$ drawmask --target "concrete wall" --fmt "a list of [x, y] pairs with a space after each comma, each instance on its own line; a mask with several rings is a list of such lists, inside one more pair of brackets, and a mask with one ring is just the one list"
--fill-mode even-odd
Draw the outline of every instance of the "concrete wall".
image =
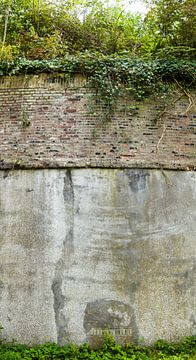
[[[124, 99], [118, 102], [116, 111], [110, 122], [105, 123], [99, 118], [103, 116], [99, 104], [92, 104], [92, 97], [93, 89], [86, 89], [84, 79], [78, 76], [68, 82], [62, 74], [42, 74], [36, 75], [0, 77], [0, 169], [12, 168], [59, 168], [72, 167], [139, 168], [192, 169], [196, 168], [196, 155], [195, 148], [196, 144], [194, 107], [192, 103], [195, 95], [191, 93], [191, 103], [182, 90], [176, 89], [171, 97], [166, 100], [167, 104], [165, 108], [163, 99], [151, 99], [138, 104], [132, 99]], [[89, 114], [89, 104], [93, 108]]]
[[72, 341], [79, 343], [89, 340], [91, 344], [98, 344], [105, 329], [109, 329], [120, 341], [144, 338], [147, 344], [159, 338], [175, 339], [196, 333], [195, 237], [196, 233], [196, 172], [133, 169], [117, 170], [97, 169], [69, 170], [36, 170], [0, 171], [0, 321], [4, 327], [3, 336], [9, 340], [13, 338], [21, 342], [32, 343], [50, 341], [57, 341], [61, 344]]

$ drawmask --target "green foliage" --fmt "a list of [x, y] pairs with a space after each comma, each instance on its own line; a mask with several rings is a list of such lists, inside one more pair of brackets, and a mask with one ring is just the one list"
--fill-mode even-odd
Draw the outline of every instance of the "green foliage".
[[103, 3], [100, 3], [93, 7], [87, 16], [86, 16], [82, 25], [83, 29], [83, 34], [85, 35], [84, 50], [87, 49], [91, 51], [98, 51], [105, 54], [110, 54], [117, 53], [121, 52], [125, 50], [135, 54], [141, 45], [141, 38], [143, 34], [143, 23], [140, 15], [134, 16], [130, 13], [125, 12], [121, 6], [105, 7]]
[[[53, 2], [45, 0], [1, 0], [0, 5], [0, 75], [11, 75], [24, 73], [61, 72], [69, 76], [77, 72], [84, 74], [87, 78], [87, 86], [96, 89], [91, 99], [91, 106], [93, 110], [93, 101], [100, 107], [99, 115], [102, 120], [110, 119], [116, 107], [117, 99], [122, 96], [126, 98], [131, 96], [137, 103], [148, 96], [158, 97], [169, 90], [171, 83], [174, 79], [184, 83], [189, 87], [194, 81], [195, 63], [192, 59], [194, 55], [193, 27], [193, 0], [146, 0], [149, 4], [149, 12], [145, 18], [126, 11], [119, 0], [112, 6], [100, 0], [70, 0], [64, 1], [60, 0]], [[24, 127], [28, 126], [26, 121], [23, 122]]]
[[[170, 47], [170, 50], [173, 46], [177, 50], [178, 47], [182, 49], [184, 48], [186, 53], [186, 48], [195, 48], [195, 42], [196, 38], [195, 27], [194, 25], [195, 21], [195, 0], [146, 0], [150, 5], [150, 9], [145, 20], [148, 24], [148, 28], [150, 33], [154, 32], [154, 47], [153, 52], [157, 52], [157, 49], [162, 49]], [[190, 54], [190, 58], [194, 56], [193, 50]]]
[[113, 1], [111, 6], [108, 1], [94, 0], [59, 0], [54, 2], [46, 0], [0, 0], [0, 59], [9, 60], [21, 57], [31, 59], [50, 59], [62, 57], [67, 53], [72, 54], [85, 51], [98, 52], [105, 54], [119, 54], [126, 50], [130, 55], [147, 56], [156, 56], [157, 52], [165, 49], [176, 56], [188, 58], [193, 58], [195, 45], [194, 8], [194, 0], [146, 0], [149, 5], [149, 11], [144, 19], [139, 15], [133, 15], [121, 1]]
[[[196, 61], [173, 59], [150, 59], [148, 60], [136, 57], [131, 57], [128, 55], [104, 55], [97, 53], [89, 53], [87, 52], [76, 55], [78, 56], [68, 55], [61, 59], [43, 60], [31, 60], [24, 58], [20, 58], [16, 60], [9, 61], [2, 61], [0, 64], [0, 75], [36, 74], [44, 72], [48, 73], [61, 72], [67, 74], [81, 73], [88, 78], [93, 87], [100, 88], [103, 80], [103, 89], [106, 83], [112, 87], [116, 86], [116, 91], [120, 93], [120, 90], [125, 89], [131, 92], [137, 89], [138, 97], [152, 93], [152, 89], [156, 87], [157, 82], [162, 81], [165, 79], [170, 80], [175, 78], [187, 83], [195, 81], [195, 71]], [[139, 90], [141, 87], [141, 95]], [[115, 88], [111, 91], [115, 92]]]
[[[151, 96], [158, 98], [165, 96], [175, 80], [182, 83], [187, 88], [193, 84], [195, 80], [195, 61], [175, 59], [174, 58], [149, 59], [149, 60], [136, 57], [131, 57], [127, 54], [121, 55], [105, 55], [97, 53], [89, 53], [87, 52], [76, 55], [78, 56], [68, 55], [61, 59], [43, 60], [37, 60], [19, 59], [11, 61], [2, 61], [0, 65], [0, 75], [11, 75], [47, 72], [60, 72], [67, 76], [71, 76], [75, 73], [81, 72], [87, 78], [87, 82], [86, 86], [95, 90], [91, 99], [92, 114], [100, 116], [104, 120], [109, 120], [116, 108], [117, 101], [120, 97], [131, 98], [138, 103], [145, 98]], [[100, 114], [94, 114], [94, 101], [100, 109]], [[23, 121], [24, 127], [30, 125]]]
[[164, 352], [164, 354], [171, 355], [178, 355], [176, 354], [183, 355], [189, 354], [193, 355], [196, 354], [196, 338], [195, 336], [191, 336], [191, 337], [184, 338], [180, 343], [170, 343], [164, 340], [158, 340], [155, 344], [154, 346], [156, 350], [159, 350]]
[[111, 335], [107, 335], [102, 347], [98, 349], [92, 349], [86, 344], [79, 346], [73, 345], [73, 344], [60, 347], [55, 344], [48, 344], [31, 347], [23, 345], [19, 345], [12, 343], [2, 343], [0, 347], [0, 360], [29, 360], [33, 359], [40, 360], [49, 360], [54, 359], [63, 360], [67, 359], [71, 360], [75, 360], [79, 359], [83, 360], [87, 359], [92, 360], [135, 360], [165, 359], [170, 360], [183, 360], [187, 359], [194, 360], [196, 356], [196, 337], [190, 337], [183, 339], [181, 343], [169, 343], [163, 340], [159, 340], [153, 347], [143, 347], [130, 344], [123, 346], [117, 344]]

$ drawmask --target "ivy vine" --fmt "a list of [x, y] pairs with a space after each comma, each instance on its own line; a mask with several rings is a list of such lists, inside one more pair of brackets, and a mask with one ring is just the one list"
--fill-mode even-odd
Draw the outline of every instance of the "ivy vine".
[[172, 84], [177, 81], [182, 87], [187, 89], [194, 85], [195, 81], [195, 69], [196, 61], [182, 60], [173, 58], [169, 59], [157, 59], [147, 60], [139, 58], [133, 58], [127, 55], [104, 55], [93, 53], [84, 53], [77, 56], [68, 55], [62, 59], [44, 60], [34, 60], [20, 59], [10, 62], [3, 61], [0, 65], [0, 75], [32, 74], [61, 72], [71, 76], [77, 73], [81, 73], [87, 78], [87, 82], [86, 86], [95, 89], [93, 100], [99, 103], [105, 115], [105, 119], [110, 119], [116, 107], [117, 101], [120, 97], [130, 97], [138, 102], [150, 96], [157, 98], [162, 94], [166, 94], [170, 89]]

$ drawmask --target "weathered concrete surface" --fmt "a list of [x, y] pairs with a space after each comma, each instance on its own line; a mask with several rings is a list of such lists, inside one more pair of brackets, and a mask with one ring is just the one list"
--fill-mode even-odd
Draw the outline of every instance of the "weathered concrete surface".
[[149, 343], [159, 338], [176, 339], [196, 332], [196, 286], [195, 282], [196, 228], [196, 172], [141, 170], [116, 170], [84, 169], [82, 170], [49, 170], [0, 172], [0, 321], [4, 327], [3, 336], [9, 340], [13, 338], [21, 342], [32, 343], [50, 341], [57, 341], [61, 344], [69, 341], [98, 343], [105, 329], [109, 329], [120, 341], [144, 338]]

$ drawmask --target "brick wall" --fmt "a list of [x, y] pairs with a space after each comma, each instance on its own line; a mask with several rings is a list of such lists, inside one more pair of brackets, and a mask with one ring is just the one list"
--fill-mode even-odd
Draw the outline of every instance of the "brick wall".
[[[85, 80], [79, 75], [69, 81], [60, 74], [52, 75], [43, 74], [22, 76], [1, 77], [0, 82], [0, 169], [18, 168], [93, 167], [130, 168], [134, 167], [180, 169], [196, 169], [196, 152], [195, 148], [196, 140], [195, 130], [196, 126], [193, 106], [186, 114], [190, 101], [187, 96], [183, 96], [175, 103], [169, 106], [163, 116], [156, 122], [160, 109], [160, 102], [146, 101], [140, 105], [137, 111], [129, 110], [134, 101], [128, 100], [119, 102], [118, 110], [109, 123], [104, 123], [100, 120], [98, 108], [93, 108], [94, 115], [89, 114], [90, 95], [89, 91], [85, 86]], [[174, 99], [179, 97], [179, 93], [173, 95]]]

